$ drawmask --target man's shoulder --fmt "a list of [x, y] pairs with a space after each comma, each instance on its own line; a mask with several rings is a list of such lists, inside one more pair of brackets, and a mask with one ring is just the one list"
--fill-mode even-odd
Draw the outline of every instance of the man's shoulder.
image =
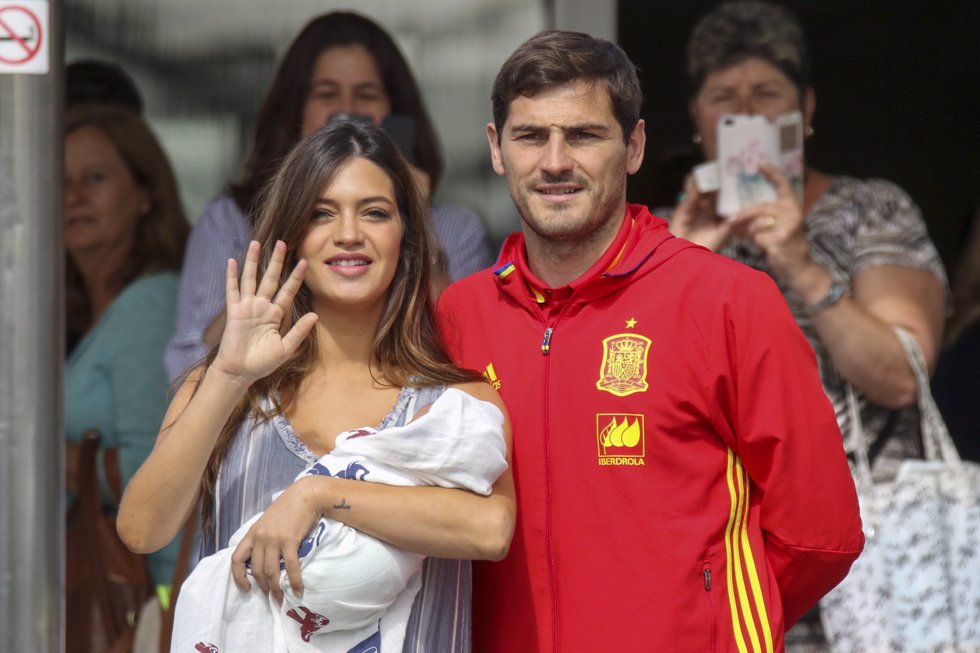
[[765, 283], [771, 280], [768, 275], [745, 264], [679, 237], [673, 237], [663, 244], [664, 251], [659, 253], [664, 265], [664, 272], [673, 276], [688, 275], [696, 277], [704, 284], [720, 284], [724, 285], [746, 283], [752, 284]]
[[629, 205], [635, 220], [642, 225], [641, 235], [637, 236], [636, 251], [632, 254], [633, 258], [644, 257], [643, 262], [639, 264], [638, 269], [654, 270], [663, 267], [672, 274], [694, 274], [713, 281], [759, 275], [758, 272], [730, 258], [683, 238], [669, 234], [667, 220], [642, 205]]

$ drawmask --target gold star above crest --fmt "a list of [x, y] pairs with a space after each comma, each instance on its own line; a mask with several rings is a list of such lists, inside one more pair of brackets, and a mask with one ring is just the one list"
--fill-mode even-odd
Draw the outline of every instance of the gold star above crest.
[[637, 322], [635, 318], [631, 318], [626, 321], [626, 327], [629, 328], [634, 328]]

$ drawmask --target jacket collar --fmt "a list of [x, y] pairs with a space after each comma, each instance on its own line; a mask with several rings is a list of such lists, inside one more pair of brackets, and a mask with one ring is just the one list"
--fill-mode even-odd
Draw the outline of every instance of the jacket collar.
[[662, 244], [675, 239], [669, 232], [666, 222], [650, 213], [646, 207], [628, 203], [621, 227], [610, 246], [586, 272], [565, 286], [558, 288], [551, 288], [532, 273], [527, 260], [527, 252], [523, 233], [518, 232], [510, 235], [505, 242], [493, 271], [499, 289], [522, 304], [536, 310], [554, 302], [562, 303], [571, 298], [580, 302], [593, 301], [631, 283], [634, 279], [659, 265], [659, 260], [654, 256]]

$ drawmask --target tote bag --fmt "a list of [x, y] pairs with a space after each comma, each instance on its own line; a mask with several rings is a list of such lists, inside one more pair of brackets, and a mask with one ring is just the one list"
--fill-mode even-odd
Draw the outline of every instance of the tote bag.
[[854, 473], [866, 538], [865, 548], [846, 578], [820, 602], [821, 619], [833, 653], [980, 653], [980, 465], [961, 461], [931, 395], [923, 357], [916, 341], [906, 330], [895, 328], [917, 378], [925, 460], [904, 460], [893, 482], [873, 483], [856, 400], [851, 389], [848, 396], [851, 424], [845, 447], [855, 455]]

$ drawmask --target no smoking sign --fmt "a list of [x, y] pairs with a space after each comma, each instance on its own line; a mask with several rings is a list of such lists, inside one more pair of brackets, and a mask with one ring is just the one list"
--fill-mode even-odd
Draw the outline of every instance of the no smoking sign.
[[48, 44], [49, 40], [48, 25], [48, 2], [37, 0], [26, 0], [14, 1], [0, 0], [0, 74], [46, 74], [49, 70]]

